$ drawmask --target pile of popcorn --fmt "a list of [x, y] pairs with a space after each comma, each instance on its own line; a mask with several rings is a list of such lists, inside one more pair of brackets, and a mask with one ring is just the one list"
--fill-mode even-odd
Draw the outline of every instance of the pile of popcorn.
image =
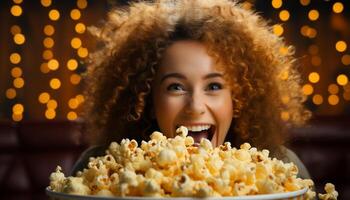
[[[303, 199], [315, 199], [316, 193], [312, 191], [313, 180], [297, 178], [298, 168], [292, 163], [285, 163], [275, 158], [270, 158], [268, 150], [259, 151], [247, 143], [241, 144], [240, 149], [232, 148], [229, 141], [214, 149], [208, 139], [202, 139], [199, 145], [194, 145], [193, 137], [187, 136], [187, 130], [184, 126], [176, 130], [178, 134], [175, 138], [166, 138], [161, 132], [153, 132], [148, 142], [142, 141], [140, 147], [135, 140], [123, 139], [120, 144], [112, 142], [107, 150], [105, 156], [90, 158], [87, 168], [77, 173], [75, 177], [65, 177], [59, 166], [50, 176], [50, 190], [58, 192], [81, 195], [116, 196], [176, 197], [213, 197], [267, 194], [289, 192], [309, 188]], [[325, 184], [326, 194], [319, 194], [319, 199], [337, 199], [338, 194], [333, 184]]]

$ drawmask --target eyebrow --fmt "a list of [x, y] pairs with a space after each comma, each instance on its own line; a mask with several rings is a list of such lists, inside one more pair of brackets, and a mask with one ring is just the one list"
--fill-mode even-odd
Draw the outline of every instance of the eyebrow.
[[[162, 83], [162, 82], [168, 78], [172, 78], [171, 77], [175, 78], [184, 79], [186, 80], [187, 78], [183, 75], [179, 73], [168, 73], [170, 74], [166, 74], [162, 77], [160, 82]], [[223, 77], [223, 74], [219, 73], [210, 73], [203, 77], [204, 81], [206, 79], [218, 77]]]

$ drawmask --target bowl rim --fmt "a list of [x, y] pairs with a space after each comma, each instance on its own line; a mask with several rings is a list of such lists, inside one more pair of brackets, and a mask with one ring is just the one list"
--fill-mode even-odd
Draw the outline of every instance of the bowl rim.
[[303, 195], [307, 192], [307, 188], [305, 188], [300, 190], [289, 192], [269, 194], [253, 195], [242, 196], [222, 197], [208, 197], [204, 198], [196, 197], [140, 197], [136, 196], [136, 197], [132, 196], [122, 197], [106, 197], [90, 195], [84, 195], [86, 196], [81, 195], [69, 194], [52, 191], [49, 186], [45, 188], [46, 192], [46, 193], [49, 197], [62, 199], [67, 200], [132, 200], [139, 200], [154, 199], [163, 200], [161, 199], [168, 200], [191, 200], [195, 199], [218, 200], [253, 200], [258, 198], [258, 200], [268, 200], [287, 199], [297, 197], [299, 197]]

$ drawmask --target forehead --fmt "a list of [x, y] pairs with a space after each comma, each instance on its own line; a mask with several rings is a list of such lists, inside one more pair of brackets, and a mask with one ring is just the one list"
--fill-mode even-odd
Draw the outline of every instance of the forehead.
[[213, 71], [218, 72], [222, 72], [223, 70], [218, 63], [214, 57], [208, 54], [208, 50], [206, 46], [198, 41], [188, 40], [183, 40], [181, 41], [177, 41], [175, 42], [167, 48], [163, 57], [159, 71], [162, 73], [170, 71], [176, 71], [185, 72], [193, 70], [201, 70], [197, 72], [211, 72]]

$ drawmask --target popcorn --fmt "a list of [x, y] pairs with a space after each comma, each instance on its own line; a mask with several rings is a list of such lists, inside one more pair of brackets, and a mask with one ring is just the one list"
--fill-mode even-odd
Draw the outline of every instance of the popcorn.
[[[199, 145], [194, 146], [193, 137], [187, 136], [188, 132], [184, 126], [175, 130], [178, 135], [173, 138], [167, 138], [160, 132], [152, 133], [149, 141], [142, 141], [140, 147], [135, 140], [123, 139], [120, 144], [112, 141], [104, 156], [90, 158], [87, 167], [76, 174], [76, 177], [66, 177], [59, 166], [50, 176], [50, 187], [52, 191], [72, 194], [105, 196], [109, 197], [118, 196], [177, 197], [213, 197], [267, 194], [287, 192], [299, 190], [304, 188], [308, 189], [302, 199], [313, 199], [317, 196], [313, 190], [313, 180], [297, 178], [298, 171], [297, 166], [292, 163], [285, 163], [275, 158], [270, 158], [268, 150], [259, 151], [248, 143], [242, 144], [239, 149], [232, 148], [230, 143], [226, 142], [215, 149], [209, 140], [203, 138]], [[327, 200], [336, 199], [338, 195], [333, 184], [326, 184], [326, 194], [319, 194], [319, 198]]]

